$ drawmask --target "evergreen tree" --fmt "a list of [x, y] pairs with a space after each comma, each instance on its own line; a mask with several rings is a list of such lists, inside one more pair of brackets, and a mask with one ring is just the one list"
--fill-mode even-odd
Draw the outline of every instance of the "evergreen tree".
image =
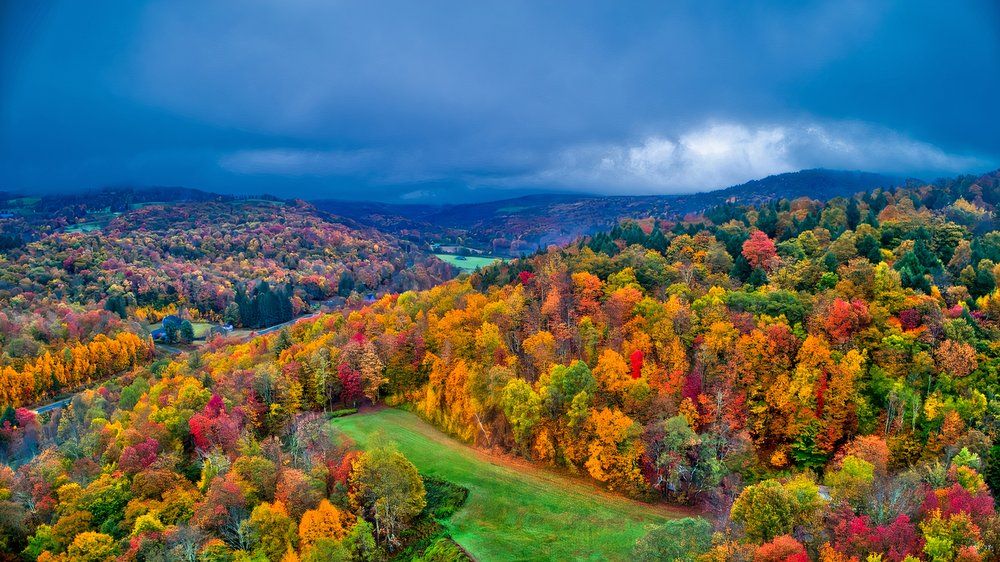
[[993, 292], [996, 287], [995, 278], [990, 267], [984, 267], [984, 263], [991, 265], [993, 264], [988, 260], [983, 260], [977, 268], [974, 282], [968, 288], [971, 294], [975, 297], [984, 296]]
[[190, 343], [194, 340], [195, 336], [192, 323], [188, 320], [184, 320], [181, 324], [179, 330], [179, 340], [183, 343]]
[[860, 223], [861, 219], [861, 215], [856, 198], [852, 197], [849, 200], [845, 211], [848, 230], [855, 230]]
[[756, 223], [758, 228], [774, 239], [777, 228], [778, 218], [777, 214], [772, 207], [768, 206], [761, 210]]
[[344, 271], [341, 275], [338, 284], [338, 295], [347, 298], [353, 291], [355, 286], [355, 282], [352, 274], [348, 271]]
[[110, 296], [106, 301], [104, 309], [117, 314], [123, 320], [127, 318], [127, 301], [125, 297], [120, 295]]
[[730, 272], [731, 277], [744, 283], [750, 276], [752, 272], [749, 264], [745, 257], [740, 253], [736, 257], [734, 261], [733, 266]]
[[11, 427], [16, 426], [16, 417], [15, 410], [9, 403], [4, 410], [2, 416], [0, 416], [0, 428], [9, 423]]
[[874, 263], [879, 263], [881, 260], [881, 245], [878, 239], [870, 234], [866, 234], [856, 241], [856, 247], [859, 254], [865, 257], [870, 261]]
[[163, 324], [163, 328], [165, 335], [165, 341], [169, 344], [173, 344], [178, 342], [179, 336], [179, 328], [176, 324], [172, 323]]
[[909, 251], [899, 260], [894, 264], [894, 268], [900, 273], [901, 282], [903, 286], [920, 290], [926, 293], [930, 293], [930, 285], [925, 275], [926, 271], [914, 251]]
[[768, 280], [766, 272], [762, 268], [754, 268], [746, 282], [748, 286], [749, 285], [753, 287], [759, 287], [766, 284]]
[[646, 247], [659, 252], [663, 252], [667, 247], [668, 243], [658, 224], [654, 224], [653, 229], [648, 238], [646, 243]]
[[831, 252], [827, 252], [824, 256], [823, 260], [823, 264], [826, 269], [830, 272], [835, 272], [839, 266], [839, 261], [836, 256]]
[[917, 239], [913, 251], [917, 259], [925, 271], [940, 271], [942, 268], [942, 264], [938, 258], [930, 249], [925, 239]]

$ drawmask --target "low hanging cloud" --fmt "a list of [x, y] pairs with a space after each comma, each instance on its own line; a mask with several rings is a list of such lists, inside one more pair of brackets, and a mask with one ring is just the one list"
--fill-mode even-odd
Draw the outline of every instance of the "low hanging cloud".
[[[938, 147], [886, 129], [858, 123], [821, 124], [814, 122], [754, 126], [736, 122], [711, 122], [675, 135], [656, 134], [628, 143], [589, 143], [525, 153], [524, 149], [471, 143], [460, 148], [437, 146], [344, 150], [283, 147], [241, 150], [222, 155], [218, 161], [219, 168], [236, 174], [296, 178], [352, 178], [383, 186], [410, 186], [428, 182], [458, 182], [469, 187], [558, 189], [613, 194], [665, 194], [713, 190], [780, 173], [818, 167], [902, 174], [930, 179], [939, 175], [981, 171], [996, 164], [972, 155], [950, 153]], [[402, 194], [403, 199], [420, 199], [427, 195], [421, 188]]]
[[931, 144], [912, 139], [896, 132], [854, 123], [829, 125], [815, 123], [750, 126], [745, 124], [715, 122], [673, 136], [653, 135], [631, 144], [589, 144], [570, 147], [555, 154], [547, 166], [534, 173], [508, 180], [511, 184], [556, 186], [593, 191], [632, 193], [675, 193], [716, 189], [775, 174], [819, 167], [894, 173], [921, 171], [932, 174], [966, 172], [992, 164], [975, 156], [949, 153]]

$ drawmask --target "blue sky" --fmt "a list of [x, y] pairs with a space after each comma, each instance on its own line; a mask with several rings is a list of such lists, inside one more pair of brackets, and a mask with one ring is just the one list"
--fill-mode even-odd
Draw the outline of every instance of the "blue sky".
[[770, 174], [812, 167], [860, 169], [925, 177], [985, 171], [1000, 165], [1000, 9], [994, 1], [678, 2], [398, 2], [280, 1], [42, 2], [15, 0], [3, 3], [0, 42], [0, 189], [30, 193], [74, 190], [111, 185], [180, 185], [218, 191], [415, 201], [477, 200], [553, 190], [611, 193], [677, 193], [722, 187]]

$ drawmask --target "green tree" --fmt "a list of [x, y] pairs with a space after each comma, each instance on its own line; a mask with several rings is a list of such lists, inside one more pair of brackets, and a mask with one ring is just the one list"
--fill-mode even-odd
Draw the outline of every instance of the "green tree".
[[301, 559], [304, 562], [337, 562], [353, 560], [348, 551], [340, 540], [329, 538], [319, 540], [313, 545], [305, 551]]
[[391, 542], [405, 525], [424, 508], [426, 502], [423, 482], [416, 468], [404, 455], [388, 447], [379, 447], [363, 454], [356, 460], [350, 476], [350, 496], [352, 503], [375, 521], [376, 535], [385, 536]]
[[649, 531], [646, 535], [637, 540], [633, 554], [635, 560], [643, 562], [650, 561], [673, 561], [682, 562], [693, 561], [711, 548], [713, 528], [709, 522], [702, 518], [683, 518], [670, 521]]
[[179, 341], [183, 343], [191, 343], [194, 339], [195, 335], [192, 323], [188, 320], [184, 320], [181, 324], [179, 330]]
[[372, 525], [362, 517], [358, 517], [356, 523], [352, 526], [343, 540], [343, 545], [351, 560], [358, 562], [373, 562], [380, 558], [378, 548], [374, 537]]
[[270, 562], [280, 562], [285, 555], [292, 547], [292, 543], [296, 537], [296, 532], [294, 522], [289, 516], [283, 504], [279, 502], [271, 503], [264, 502], [255, 507], [248, 521], [252, 536], [257, 545], [258, 550], [264, 554]]
[[501, 402], [506, 417], [513, 431], [515, 440], [523, 446], [527, 446], [530, 442], [534, 427], [540, 421], [542, 404], [540, 396], [535, 392], [527, 382], [522, 379], [516, 378], [509, 381], [503, 391]]
[[874, 465], [853, 455], [849, 455], [844, 458], [840, 469], [826, 474], [825, 483], [831, 488], [831, 495], [834, 500], [846, 502], [856, 510], [861, 510], [869, 498], [874, 480]]
[[165, 341], [169, 344], [173, 344], [179, 342], [179, 329], [176, 324], [170, 323], [168, 324], [164, 324], [163, 326]]
[[57, 552], [59, 549], [59, 545], [52, 535], [52, 528], [48, 525], [42, 524], [37, 527], [34, 535], [28, 540], [28, 546], [24, 549], [23, 554], [32, 560], [37, 559], [40, 554], [44, 551]]
[[782, 484], [776, 480], [768, 479], [744, 489], [732, 506], [730, 515], [733, 521], [742, 525], [749, 540], [759, 543], [769, 542], [777, 536], [791, 533], [794, 521], [792, 500]]

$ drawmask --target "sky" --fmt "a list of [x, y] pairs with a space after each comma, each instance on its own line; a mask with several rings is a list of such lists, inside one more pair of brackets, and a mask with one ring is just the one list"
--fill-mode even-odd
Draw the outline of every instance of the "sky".
[[715, 189], [778, 173], [817, 167], [864, 170], [925, 178], [989, 171], [1000, 165], [1000, 3], [990, 0], [942, 3], [922, 0], [800, 2], [587, 2], [488, 1], [354, 2], [323, 0], [159, 1], [139, 2], [8, 0], [0, 8], [0, 189], [30, 194], [116, 186], [175, 185], [229, 193], [271, 193], [278, 196], [424, 202], [474, 201], [550, 191], [620, 194], [679, 193]]

